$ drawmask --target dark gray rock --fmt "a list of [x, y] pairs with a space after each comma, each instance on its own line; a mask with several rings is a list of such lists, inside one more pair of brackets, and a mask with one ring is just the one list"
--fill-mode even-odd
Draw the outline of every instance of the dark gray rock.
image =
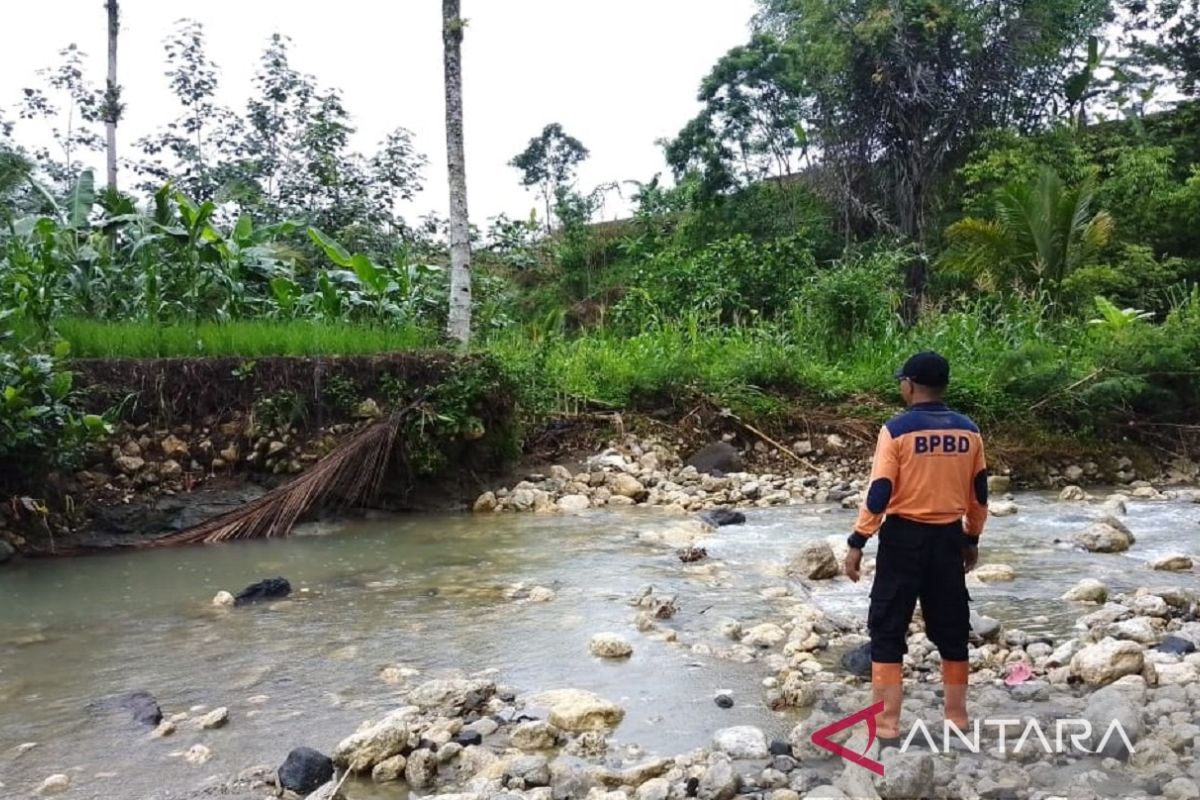
[[301, 795], [307, 795], [333, 779], [334, 767], [332, 760], [327, 756], [313, 749], [299, 746], [291, 751], [278, 771], [279, 784], [284, 789], [296, 792]]
[[240, 606], [260, 601], [276, 599], [288, 596], [291, 592], [291, 585], [285, 578], [277, 577], [262, 580], [245, 588], [235, 598], [235, 605]]
[[871, 666], [870, 643], [868, 642], [843, 654], [841, 658], [841, 666], [848, 672], [861, 678], [869, 679], [871, 675]]
[[454, 737], [453, 741], [463, 747], [478, 745], [482, 744], [483, 736], [479, 731], [464, 731]]
[[726, 694], [719, 694], [714, 699], [715, 704], [720, 708], [727, 709], [734, 707], [734, 701], [732, 697]]
[[1176, 636], [1166, 636], [1156, 649], [1165, 653], [1181, 655], [1186, 655], [1196, 651], [1196, 645], [1192, 641]]
[[15, 548], [8, 542], [6, 540], [0, 539], [0, 565], [9, 562], [15, 554]]
[[139, 691], [127, 695], [122, 701], [122, 706], [129, 711], [135, 722], [151, 727], [155, 727], [162, 721], [163, 715], [159, 705], [154, 696], [147, 692]]
[[742, 460], [738, 451], [731, 444], [724, 442], [718, 442], [706, 446], [688, 458], [685, 464], [696, 468], [699, 472], [717, 475], [742, 471]]
[[719, 508], [703, 512], [699, 517], [704, 521], [716, 527], [744, 524], [746, 520], [745, 514], [739, 511], [729, 509]]

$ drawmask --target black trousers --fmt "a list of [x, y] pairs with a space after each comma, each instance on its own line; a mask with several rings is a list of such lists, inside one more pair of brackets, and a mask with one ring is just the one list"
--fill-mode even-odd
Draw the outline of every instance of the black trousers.
[[963, 555], [963, 529], [960, 522], [943, 525], [926, 524], [896, 517], [887, 517], [878, 535], [879, 546], [875, 576], [870, 596], [868, 619], [872, 661], [882, 663], [900, 663], [907, 650], [907, 633], [918, 599], [921, 605], [927, 635], [937, 647], [943, 661], [967, 661], [970, 624], [968, 603], [970, 599], [965, 583]]

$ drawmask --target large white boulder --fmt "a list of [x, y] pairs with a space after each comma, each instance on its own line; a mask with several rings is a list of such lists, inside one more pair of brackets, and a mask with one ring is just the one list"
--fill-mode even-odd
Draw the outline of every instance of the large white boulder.
[[1141, 646], [1135, 642], [1118, 640], [1107, 636], [1102, 641], [1084, 648], [1074, 655], [1070, 664], [1072, 673], [1087, 683], [1093, 685], [1105, 685], [1127, 675], [1140, 674], [1144, 664], [1144, 654]]

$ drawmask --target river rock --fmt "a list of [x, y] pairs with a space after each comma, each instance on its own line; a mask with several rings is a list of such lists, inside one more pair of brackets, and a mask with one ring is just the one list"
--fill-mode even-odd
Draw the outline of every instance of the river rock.
[[980, 614], [972, 609], [969, 616], [971, 629], [974, 634], [985, 640], [992, 640], [998, 638], [1002, 628], [1001, 623], [997, 620]]
[[119, 707], [129, 712], [136, 723], [153, 728], [157, 726], [163, 719], [163, 714], [154, 696], [148, 692], [142, 691], [137, 691], [119, 697], [116, 702]]
[[48, 796], [61, 794], [69, 790], [71, 785], [71, 781], [69, 776], [65, 774], [55, 774], [48, 777], [40, 784], [36, 790], [36, 794], [40, 796]]
[[668, 800], [671, 789], [671, 782], [664, 778], [654, 778], [639, 786], [635, 794], [635, 800]]
[[686, 466], [694, 467], [698, 472], [717, 475], [741, 472], [742, 466], [742, 460], [737, 449], [727, 442], [718, 442], [706, 446], [689, 457], [685, 462]]
[[716, 731], [713, 736], [713, 748], [736, 759], [764, 759], [768, 757], [769, 751], [766, 737], [762, 730], [753, 726], [736, 726]]
[[978, 565], [973, 573], [978, 580], [984, 583], [1008, 582], [1015, 580], [1016, 576], [1015, 570], [1008, 564], [993, 563]]
[[123, 455], [116, 458], [113, 463], [121, 472], [127, 476], [134, 476], [145, 467], [145, 460], [139, 456]]
[[1176, 655], [1186, 655], [1195, 652], [1197, 648], [1196, 644], [1189, 640], [1178, 636], [1168, 635], [1159, 643], [1156, 649], [1161, 652]]
[[888, 748], [880, 755], [879, 760], [883, 765], [884, 775], [879, 779], [877, 787], [880, 796], [886, 800], [897, 798], [920, 798], [934, 796], [934, 762], [930, 753], [913, 750], [903, 753], [896, 749]]
[[184, 758], [187, 763], [198, 766], [207, 763], [212, 757], [212, 753], [210, 749], [204, 745], [197, 743], [188, 749], [184, 755]]
[[188, 459], [190, 455], [188, 446], [186, 442], [172, 434], [161, 440], [160, 445], [163, 454], [167, 459], [178, 460], [184, 460]]
[[1195, 780], [1185, 777], [1177, 777], [1166, 783], [1162, 788], [1162, 796], [1168, 800], [1195, 800], [1195, 798], [1200, 797], [1200, 787]]
[[553, 749], [558, 743], [562, 734], [558, 728], [543, 720], [533, 720], [520, 723], [510, 732], [510, 742], [512, 746], [524, 751], [539, 751]]
[[1138, 674], [1142, 671], [1144, 660], [1142, 649], [1135, 642], [1119, 640], [1107, 637], [1098, 643], [1084, 648], [1074, 655], [1070, 663], [1072, 673], [1087, 683], [1094, 685], [1106, 685], [1124, 676]]
[[195, 724], [199, 729], [206, 730], [216, 729], [222, 727], [228, 722], [229, 716], [227, 707], [220, 707], [196, 719]]
[[840, 660], [842, 668], [851, 674], [863, 678], [869, 679], [871, 675], [871, 666], [870, 643], [866, 642], [858, 647], [843, 654]]
[[487, 491], [480, 495], [473, 504], [473, 511], [476, 513], [489, 513], [497, 510], [499, 503], [495, 493], [491, 491]]
[[288, 596], [291, 592], [291, 585], [285, 578], [278, 577], [265, 579], [247, 587], [238, 594], [235, 599], [235, 606], [241, 606], [260, 601], [276, 599]]
[[723, 508], [708, 510], [700, 515], [700, 519], [706, 523], [715, 527], [720, 527], [744, 524], [746, 521], [746, 515], [739, 511]]
[[750, 647], [770, 648], [782, 643], [787, 637], [787, 633], [779, 626], [772, 623], [762, 623], [751, 628], [743, 633], [742, 643]]
[[1189, 556], [1181, 554], [1169, 554], [1155, 559], [1150, 564], [1151, 569], [1159, 571], [1189, 571], [1193, 569], [1193, 561]]
[[546, 691], [528, 698], [527, 705], [549, 709], [549, 722], [562, 730], [575, 733], [603, 730], [617, 726], [624, 717], [625, 711], [618, 706], [591, 692], [575, 689], [561, 689]]
[[1019, 513], [1019, 509], [1015, 501], [994, 501], [990, 502], [988, 508], [990, 515], [997, 517], [1004, 517], [1013, 516]]
[[1144, 594], [1134, 597], [1130, 604], [1131, 609], [1133, 613], [1140, 616], [1164, 619], [1170, 615], [1170, 606], [1163, 597], [1152, 594]]
[[633, 649], [631, 644], [621, 636], [615, 633], [603, 632], [594, 635], [590, 640], [589, 649], [592, 655], [602, 658], [613, 659], [627, 658], [632, 655]]
[[546, 587], [536, 586], [530, 590], [528, 597], [529, 602], [538, 603], [550, 602], [556, 598], [556, 593], [552, 590]]
[[636, 478], [626, 473], [619, 473], [612, 476], [609, 482], [609, 487], [615, 496], [625, 497], [638, 502], [644, 500], [648, 494], [643, 484]]
[[840, 574], [840, 568], [830, 544], [825, 541], [807, 542], [792, 560], [789, 566], [789, 572], [813, 580], [823, 580], [833, 578]]
[[1101, 604], [1106, 602], [1108, 594], [1107, 587], [1097, 579], [1085, 578], [1078, 583], [1072, 588], [1062, 595], [1061, 599], [1070, 601], [1096, 603]]
[[357, 732], [342, 740], [333, 751], [332, 760], [338, 766], [354, 772], [362, 772], [414, 745], [418, 736], [409, 729], [409, 719], [419, 710], [414, 707], [405, 707], [392, 712], [376, 723], [364, 723]]
[[409, 786], [415, 789], [421, 789], [431, 786], [434, 782], [437, 772], [437, 759], [434, 751], [427, 749], [419, 749], [413, 751], [407, 758], [404, 775]]
[[425, 710], [436, 709], [447, 711], [472, 710], [481, 706], [496, 693], [496, 686], [494, 682], [486, 679], [439, 679], [425, 682], [414, 689], [407, 697], [407, 701]]
[[314, 749], [306, 747], [298, 747], [291, 750], [277, 772], [280, 787], [295, 792], [303, 796], [309, 794], [333, 778], [334, 768], [332, 760], [324, 754]]
[[[1096, 751], [1114, 721], [1119, 724], [1136, 749], [1136, 743], [1142, 732], [1141, 709], [1144, 705], [1144, 696], [1138, 696], [1138, 692], [1124, 690], [1118, 686], [1108, 686], [1097, 691], [1089, 696], [1083, 716], [1090, 723], [1092, 731], [1089, 741], [1089, 749]], [[1101, 754], [1106, 757], [1127, 758], [1129, 753], [1118, 732], [1114, 730], [1105, 742]]]
[[227, 591], [222, 590], [215, 595], [212, 601], [212, 606], [223, 607], [231, 607], [235, 605], [235, 597]]
[[1085, 491], [1081, 487], [1074, 485], [1068, 485], [1061, 490], [1059, 497], [1063, 502], [1076, 502], [1086, 500], [1087, 496]]
[[406, 756], [397, 754], [375, 765], [371, 774], [374, 783], [390, 783], [399, 781], [404, 777], [407, 761]]
[[586, 510], [590, 508], [591, 503], [588, 497], [580, 494], [574, 495], [566, 495], [559, 499], [556, 504], [559, 510], [566, 513], [578, 513]]
[[6, 540], [0, 537], [0, 564], [4, 564], [10, 561], [14, 556], [16, 552], [15, 547]]
[[733, 765], [727, 755], [717, 753], [713, 755], [708, 766], [700, 777], [695, 796], [701, 800], [731, 800], [737, 793], [741, 784], [740, 776], [734, 769]]
[[1112, 524], [1116, 522], [1115, 518], [1110, 517], [1105, 520], [1093, 524], [1084, 530], [1075, 534], [1074, 541], [1090, 552], [1109, 553], [1122, 552], [1128, 550], [1135, 540], [1124, 527]]
[[521, 788], [532, 788], [549, 786], [551, 782], [551, 773], [548, 760], [544, 756], [538, 755], [525, 755], [511, 759], [507, 764], [504, 774], [506, 779], [505, 784], [511, 785], [518, 780]]

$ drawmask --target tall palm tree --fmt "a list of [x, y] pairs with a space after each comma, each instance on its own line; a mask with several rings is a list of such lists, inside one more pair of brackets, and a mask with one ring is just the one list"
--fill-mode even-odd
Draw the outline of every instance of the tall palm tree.
[[469, 343], [471, 319], [471, 283], [467, 196], [463, 126], [462, 78], [461, 46], [465, 24], [460, 14], [460, 0], [443, 0], [444, 81], [445, 85], [446, 125], [450, 204], [450, 290], [447, 332], [449, 338], [464, 347]]
[[995, 219], [965, 218], [946, 229], [948, 247], [940, 262], [945, 269], [972, 277], [984, 289], [1041, 287], [1054, 291], [1071, 272], [1090, 261], [1112, 239], [1114, 220], [1105, 210], [1094, 211], [1095, 181], [1089, 176], [1076, 188], [1067, 188], [1053, 169], [1044, 166], [1032, 182], [1002, 187], [997, 193]]
[[104, 115], [106, 131], [106, 149], [107, 187], [112, 192], [117, 192], [117, 149], [116, 132], [121, 110], [117, 80], [117, 62], [119, 23], [119, 0], [106, 0], [106, 7], [108, 23], [108, 52], [106, 88], [104, 106]]

